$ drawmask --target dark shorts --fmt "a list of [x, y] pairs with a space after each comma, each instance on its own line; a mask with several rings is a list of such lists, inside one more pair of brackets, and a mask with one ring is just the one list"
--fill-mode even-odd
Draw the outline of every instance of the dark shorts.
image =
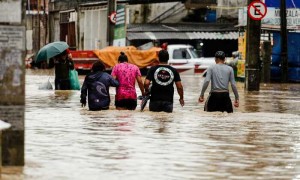
[[91, 108], [90, 106], [89, 110], [91, 111], [95, 111], [108, 110], [110, 108], [108, 107], [95, 108]]
[[173, 110], [173, 102], [165, 101], [151, 101], [150, 99], [149, 108], [150, 111], [159, 112], [164, 111], [162, 112], [167, 112], [171, 113]]
[[55, 78], [55, 90], [68, 90], [72, 89], [70, 87], [70, 79], [61, 79]]
[[219, 111], [223, 112], [232, 113], [233, 111], [232, 103], [229, 94], [229, 92], [211, 92], [207, 99], [206, 103], [205, 104], [204, 111], [210, 112]]
[[118, 109], [118, 107], [120, 108], [124, 108], [130, 110], [135, 110], [137, 106], [137, 100], [133, 99], [123, 99], [121, 100], [117, 100], [115, 101], [115, 105]]

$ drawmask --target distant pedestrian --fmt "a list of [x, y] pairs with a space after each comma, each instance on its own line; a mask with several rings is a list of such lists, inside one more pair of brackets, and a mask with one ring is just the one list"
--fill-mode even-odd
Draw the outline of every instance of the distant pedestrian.
[[162, 50], [167, 50], [168, 44], [167, 42], [163, 43], [161, 46]]
[[168, 51], [164, 50], [161, 50], [158, 55], [160, 63], [156, 66], [151, 67], [149, 70], [144, 83], [145, 91], [147, 93], [149, 93], [149, 88], [151, 81], [152, 83], [151, 90], [151, 94], [149, 106], [149, 110], [156, 112], [162, 111], [167, 112], [171, 112], [173, 111], [174, 81], [179, 95], [180, 96], [179, 101], [182, 107], [184, 104], [184, 94], [180, 76], [176, 69], [167, 64], [169, 59]]
[[70, 51], [66, 50], [64, 52], [52, 58], [50, 62], [49, 63], [49, 68], [55, 67], [55, 90], [70, 90], [71, 88], [70, 84], [69, 71], [74, 69], [74, 63], [68, 52]]
[[98, 61], [93, 64], [92, 68], [92, 72], [86, 76], [81, 89], [81, 102], [83, 107], [86, 106], [86, 98], [88, 95], [88, 102], [89, 110], [95, 111], [96, 110], [105, 110], [109, 109], [110, 101], [109, 87], [111, 86], [116, 87], [119, 85], [118, 81], [113, 78], [112, 76], [105, 72], [104, 73], [105, 68], [104, 64], [102, 62]]
[[232, 113], [233, 111], [232, 103], [229, 95], [229, 91], [228, 87], [230, 82], [232, 89], [235, 96], [234, 106], [237, 107], [239, 106], [239, 97], [234, 77], [234, 73], [233, 68], [225, 64], [225, 53], [222, 51], [217, 51], [215, 55], [215, 58], [216, 64], [211, 66], [207, 69], [207, 73], [203, 84], [201, 93], [199, 98], [199, 102], [203, 102], [204, 100], [204, 94], [208, 86], [210, 81], [211, 81], [211, 89], [210, 94], [207, 99], [205, 105], [204, 110], [209, 112], [218, 111]]
[[125, 53], [121, 52], [120, 56], [118, 58], [118, 62], [120, 63], [113, 67], [112, 73], [111, 73], [114, 78], [118, 80], [120, 84], [117, 88], [115, 103], [116, 109], [121, 110], [135, 110], [137, 106], [137, 95], [135, 87], [135, 82], [137, 81], [139, 87], [142, 95], [144, 95], [144, 90], [143, 83], [141, 78], [141, 74], [140, 70], [136, 65], [128, 63], [128, 58], [125, 54]]

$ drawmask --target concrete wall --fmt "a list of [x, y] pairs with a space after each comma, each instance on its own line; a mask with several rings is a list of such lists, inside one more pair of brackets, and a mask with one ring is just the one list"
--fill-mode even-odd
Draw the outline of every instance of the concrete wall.
[[5, 166], [24, 166], [24, 123], [25, 101], [25, 61], [24, 63], [25, 55], [25, 33], [26, 35], [25, 26], [25, 1], [21, 1], [7, 0], [9, 1], [1, 2], [0, 0], [0, 6], [4, 6], [1, 3], [6, 3], [7, 9], [1, 11], [0, 16], [5, 17], [8, 13], [10, 17], [18, 19], [17, 21], [14, 21], [13, 25], [7, 25], [11, 22], [8, 18], [4, 20], [3, 25], [0, 25], [0, 33], [2, 41], [0, 41], [0, 119], [11, 124], [11, 128], [2, 132], [2, 164]]
[[218, 0], [217, 11], [217, 19], [223, 18], [228, 19], [237, 19], [238, 17], [238, 9], [241, 8], [242, 8], [247, 6], [247, 1], [243, 0]]
[[0, 34], [8, 37], [8, 42], [0, 42], [0, 111], [0, 119], [11, 124], [13, 126], [8, 130], [3, 132], [2, 137], [2, 161], [3, 165], [24, 165], [24, 122], [25, 100], [25, 67], [24, 63], [25, 53], [25, 27], [19, 26], [0, 26]]
[[[129, 10], [129, 22], [132, 23], [146, 23], [152, 20], [171, 8], [176, 4], [180, 5], [182, 4], [177, 2], [174, 2], [170, 3], [158, 3], [154, 4], [134, 5], [130, 5], [128, 6]], [[165, 20], [162, 22], [167, 23], [173, 23], [180, 22], [181, 18], [187, 15], [187, 10], [184, 10], [174, 15], [170, 16]]]

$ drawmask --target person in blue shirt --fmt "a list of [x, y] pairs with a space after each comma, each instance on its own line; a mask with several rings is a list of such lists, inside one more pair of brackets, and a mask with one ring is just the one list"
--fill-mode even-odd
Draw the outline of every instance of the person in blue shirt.
[[109, 89], [110, 86], [117, 87], [119, 86], [119, 82], [113, 78], [110, 74], [104, 72], [105, 68], [104, 64], [100, 61], [98, 61], [93, 64], [92, 68], [92, 72], [86, 76], [81, 89], [81, 98], [80, 102], [82, 103], [82, 107], [85, 107], [87, 102], [86, 99], [87, 95], [88, 97], [88, 102], [89, 110], [94, 111], [101, 110], [105, 110], [109, 109], [110, 102], [110, 98]]

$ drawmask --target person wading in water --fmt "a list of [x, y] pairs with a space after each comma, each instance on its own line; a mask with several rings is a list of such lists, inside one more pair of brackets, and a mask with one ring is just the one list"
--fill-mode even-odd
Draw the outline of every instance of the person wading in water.
[[210, 81], [211, 81], [211, 89], [210, 94], [207, 99], [205, 104], [204, 111], [212, 112], [215, 111], [219, 111], [223, 112], [225, 111], [228, 113], [232, 113], [233, 111], [232, 103], [229, 95], [229, 91], [228, 87], [230, 82], [232, 89], [235, 96], [234, 106], [237, 107], [239, 106], [239, 95], [237, 90], [236, 83], [234, 77], [234, 73], [233, 68], [225, 64], [225, 53], [222, 51], [217, 51], [215, 55], [215, 58], [216, 64], [211, 66], [207, 69], [207, 72], [206, 77], [203, 84], [201, 93], [198, 101], [203, 103], [204, 99], [204, 94], [208, 86]]
[[169, 56], [168, 51], [164, 50], [160, 50], [158, 55], [160, 63], [159, 65], [151, 67], [148, 72], [144, 84], [145, 92], [150, 94], [150, 83], [152, 82], [151, 90], [151, 94], [149, 106], [149, 110], [156, 112], [162, 111], [171, 113], [173, 110], [173, 103], [174, 89], [173, 85], [175, 84], [180, 98], [179, 99], [181, 106], [184, 106], [184, 94], [183, 87], [181, 83], [181, 79], [179, 74], [176, 69], [168, 65]]

